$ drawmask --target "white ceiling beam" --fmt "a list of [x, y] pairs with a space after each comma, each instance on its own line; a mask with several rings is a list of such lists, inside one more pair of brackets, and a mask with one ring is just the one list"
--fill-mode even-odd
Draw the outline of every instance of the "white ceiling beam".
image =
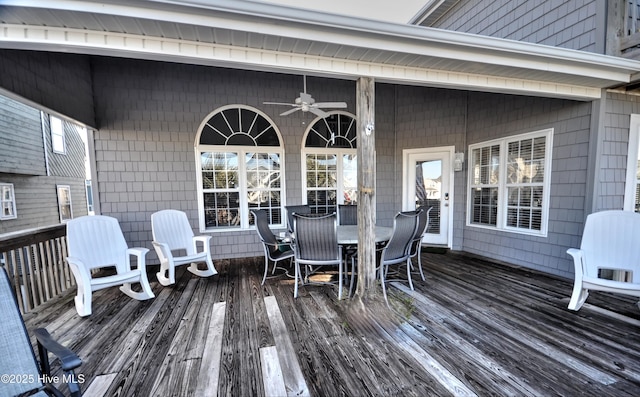
[[350, 79], [354, 79], [360, 76], [373, 77], [376, 81], [519, 94], [546, 96], [583, 100], [597, 99], [602, 95], [599, 87], [581, 86], [533, 80], [522, 79], [393, 65], [389, 65], [345, 59], [280, 52], [267, 50], [163, 38], [77, 29], [16, 25], [0, 25], [0, 47], [106, 55], [217, 66], [229, 66], [259, 70], [281, 71], [293, 71], [337, 76]]
[[99, 2], [82, 0], [3, 0], [3, 4], [7, 5], [86, 12], [185, 24], [314, 41], [379, 50], [438, 57], [445, 59], [483, 63], [487, 65], [506, 66], [531, 70], [582, 76], [621, 83], [631, 81], [631, 74], [640, 72], [640, 62], [617, 57], [613, 57], [582, 51], [444, 30], [384, 22], [263, 3], [231, 0], [108, 0]]

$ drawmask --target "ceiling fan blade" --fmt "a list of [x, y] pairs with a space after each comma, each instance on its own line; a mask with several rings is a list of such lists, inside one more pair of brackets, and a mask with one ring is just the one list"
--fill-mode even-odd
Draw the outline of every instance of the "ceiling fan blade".
[[320, 117], [325, 118], [329, 115], [328, 113], [321, 110], [315, 107], [310, 107], [308, 111]]
[[295, 112], [301, 109], [299, 107], [295, 107], [291, 109], [284, 112], [279, 115], [282, 116], [286, 116]]
[[318, 102], [314, 104], [313, 103], [313, 107], [322, 108], [347, 108], [347, 104], [344, 102]]
[[291, 106], [295, 106], [297, 105], [289, 103], [275, 102], [263, 102], [264, 105], [278, 105]]

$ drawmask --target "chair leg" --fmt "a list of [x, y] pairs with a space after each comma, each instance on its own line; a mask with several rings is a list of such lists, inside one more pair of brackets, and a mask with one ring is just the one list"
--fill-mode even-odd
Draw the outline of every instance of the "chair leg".
[[409, 285], [411, 290], [413, 291], [414, 289], [412, 281], [411, 272], [411, 261], [409, 257], [407, 260], [406, 266], [407, 264], [407, 276]]
[[424, 280], [425, 282], [425, 277], [423, 271], [421, 261], [421, 251], [419, 248], [417, 256], [418, 258], [418, 265], [420, 273], [423, 282]]
[[382, 287], [384, 299], [388, 306], [389, 304], [386, 291], [385, 282], [385, 272], [384, 267], [386, 266], [381, 264], [380, 269], [380, 279]]
[[92, 312], [92, 292], [90, 286], [83, 286], [78, 283], [77, 288], [77, 293], [74, 299], [75, 306], [78, 313], [81, 317], [89, 316]]
[[[265, 256], [264, 274], [263, 277], [261, 284], [262, 285], [264, 285], [267, 275], [269, 262], [268, 258]], [[275, 268], [275, 264], [274, 262], [274, 266]]]
[[[173, 265], [172, 267], [166, 259], [165, 261], [161, 262], [160, 271], [156, 275], [157, 279], [162, 286], [168, 286], [175, 283], [175, 271]], [[168, 273], [168, 277], [164, 274]]]
[[141, 269], [139, 282], [141, 287], [141, 291], [139, 292], [134, 291], [131, 287], [131, 283], [126, 283], [122, 285], [119, 289], [124, 293], [134, 299], [139, 300], [145, 300], [154, 298], [155, 296], [151, 289], [144, 269]]
[[576, 311], [579, 310], [586, 300], [589, 294], [589, 290], [582, 288], [582, 280], [575, 280], [574, 286], [571, 298], [568, 307], [568, 309]]
[[349, 297], [351, 297], [352, 296], [353, 288], [355, 280], [355, 260], [356, 260], [355, 256], [352, 256], [351, 259], [351, 275], [350, 282]]
[[299, 264], [296, 260], [295, 263], [295, 275], [294, 294], [294, 298], [297, 298], [298, 294], [298, 290], [299, 284], [298, 285], [299, 279], [299, 277], [301, 277], [300, 271]]
[[339, 267], [338, 272], [339, 272], [338, 277], [339, 275], [339, 285], [338, 300], [341, 300], [343, 291], [342, 292], [343, 286], [343, 261], [341, 260], [338, 267]]
[[198, 263], [193, 263], [189, 266], [188, 270], [192, 273], [198, 276], [203, 277], [208, 277], [217, 274], [217, 271], [214, 266], [213, 262], [211, 258], [210, 253], [207, 253], [207, 257], [205, 261], [207, 268], [206, 270], [199, 270], [197, 264]]

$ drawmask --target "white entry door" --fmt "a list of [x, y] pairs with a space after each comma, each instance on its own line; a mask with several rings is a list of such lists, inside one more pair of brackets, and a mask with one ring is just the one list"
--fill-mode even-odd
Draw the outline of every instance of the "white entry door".
[[441, 148], [418, 149], [403, 150], [403, 210], [412, 210], [421, 206], [432, 208], [429, 214], [429, 224], [423, 240], [423, 244], [451, 247], [451, 234], [453, 207], [453, 178], [451, 165], [454, 151], [454, 147], [439, 147]]

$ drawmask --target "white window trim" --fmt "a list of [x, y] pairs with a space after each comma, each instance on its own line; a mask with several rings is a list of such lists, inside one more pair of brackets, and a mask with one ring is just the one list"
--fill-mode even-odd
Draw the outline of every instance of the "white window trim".
[[[70, 185], [56, 185], [56, 192], [58, 203], [59, 215], [60, 221], [61, 223], [65, 223], [70, 220], [73, 219], [73, 210], [72, 205], [71, 190]], [[60, 189], [64, 189], [68, 190], [69, 204], [70, 218], [68, 219], [63, 219], [62, 214], [63, 214], [62, 207], [60, 192]]]
[[[66, 154], [66, 136], [64, 126], [64, 121], [60, 118], [53, 115], [49, 115], [50, 123], [51, 146], [53, 153], [62, 154]], [[55, 136], [60, 136], [62, 140], [62, 150], [56, 149], [55, 140]], [[56, 125], [57, 125], [59, 121], [61, 131], [54, 131], [54, 120]]]
[[[236, 152], [241, 156], [248, 152], [269, 153], [277, 153], [280, 157], [281, 187], [281, 224], [270, 224], [270, 226], [277, 229], [286, 227], [286, 215], [285, 211], [286, 199], [286, 189], [285, 150], [281, 133], [276, 124], [266, 113], [252, 106], [240, 104], [230, 104], [217, 108], [204, 117], [198, 129], [194, 143], [197, 191], [198, 219], [200, 233], [223, 233], [254, 230], [255, 226], [249, 224], [249, 212], [247, 198], [246, 169], [243, 161], [239, 161], [238, 173], [242, 182], [240, 188], [240, 208], [247, 208], [246, 214], [242, 210], [240, 227], [225, 227], [207, 228], [205, 223], [204, 200], [204, 193], [202, 175], [201, 152]], [[262, 116], [270, 123], [278, 137], [281, 146], [242, 146], [200, 145], [199, 142], [203, 128], [213, 115], [227, 110], [237, 108], [247, 109]]]
[[[308, 126], [303, 136], [301, 150], [301, 173], [302, 199], [303, 204], [307, 204], [308, 190], [306, 176], [307, 178], [307, 171], [306, 156], [310, 154], [333, 155], [337, 155], [337, 160], [336, 170], [338, 178], [337, 185], [337, 196], [336, 205], [344, 204], [344, 165], [342, 159], [343, 155], [350, 155], [357, 156], [357, 148], [323, 147], [307, 147], [305, 144], [313, 126], [323, 118], [317, 117]], [[331, 111], [330, 114], [342, 115], [350, 117], [356, 122], [356, 116], [350, 112], [342, 111]]]
[[[466, 226], [474, 228], [493, 230], [498, 230], [513, 233], [537, 236], [542, 237], [547, 237], [548, 233], [548, 224], [550, 200], [550, 195], [552, 160], [552, 153], [554, 128], [546, 129], [473, 144], [468, 146], [468, 162], [469, 166], [467, 186], [467, 205]], [[507, 146], [509, 142], [524, 140], [543, 136], [546, 138], [545, 145], [545, 164], [543, 188], [542, 223], [540, 231], [507, 226], [507, 218], [508, 186], [506, 182], [507, 174], [507, 164], [506, 160]], [[472, 154], [474, 149], [494, 145], [500, 145], [498, 188], [498, 205], [496, 226], [479, 224], [471, 222], [473, 205], [470, 192], [473, 178], [472, 171]]]
[[9, 187], [10, 189], [11, 195], [12, 215], [6, 216], [4, 214], [4, 196], [0, 197], [0, 201], [2, 204], [2, 211], [0, 211], [0, 220], [4, 220], [15, 219], [17, 218], [17, 212], [16, 207], [15, 192], [14, 185], [11, 183], [0, 183], [0, 187]]
[[628, 152], [625, 189], [624, 202], [623, 210], [627, 211], [635, 211], [636, 191], [637, 178], [636, 174], [637, 168], [637, 163], [640, 153], [640, 114], [631, 114], [630, 119], [630, 124], [628, 146]]
[[[200, 159], [201, 152], [210, 152], [223, 153], [221, 152], [237, 153], [239, 159], [244, 159], [247, 153], [275, 153], [280, 156], [281, 188], [281, 199], [282, 209], [281, 224], [269, 224], [275, 228], [282, 228], [286, 227], [285, 223], [284, 208], [284, 196], [285, 192], [284, 179], [285, 172], [284, 167], [284, 150], [282, 147], [270, 146], [225, 146], [201, 145], [196, 147], [196, 162], [198, 191], [199, 221], [200, 232], [207, 233], [252, 230], [255, 226], [249, 224], [249, 211], [240, 211], [240, 227], [226, 227], [206, 228], [204, 209], [202, 170]], [[238, 175], [240, 182], [238, 192], [240, 199], [239, 208], [248, 208], [247, 195], [248, 197], [248, 190], [246, 178], [246, 169], [244, 161], [239, 161], [238, 166]], [[235, 189], [228, 189], [228, 191], [235, 191]]]
[[306, 178], [307, 171], [306, 156], [310, 154], [331, 155], [337, 156], [336, 161], [336, 172], [338, 177], [337, 186], [337, 198], [336, 202], [338, 206], [344, 203], [344, 182], [343, 178], [344, 174], [344, 165], [342, 159], [343, 155], [352, 155], [357, 156], [357, 149], [335, 148], [303, 148], [301, 154], [302, 184], [303, 204], [307, 204], [308, 190]]

